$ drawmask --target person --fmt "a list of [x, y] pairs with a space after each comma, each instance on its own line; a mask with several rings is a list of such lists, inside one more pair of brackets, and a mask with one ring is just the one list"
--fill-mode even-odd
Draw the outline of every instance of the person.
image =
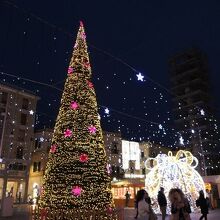
[[199, 197], [196, 201], [196, 206], [199, 207], [200, 207], [202, 215], [200, 218], [200, 220], [203, 220], [201, 219], [205, 218], [205, 220], [207, 220], [208, 208], [208, 204], [207, 200], [204, 195], [204, 192], [201, 190], [199, 193]]
[[157, 216], [152, 208], [151, 198], [150, 198], [148, 193], [147, 193], [145, 201], [148, 203], [149, 207], [149, 220], [157, 220]]
[[165, 220], [166, 216], [167, 201], [166, 197], [164, 193], [164, 188], [162, 187], [160, 187], [160, 191], [158, 192], [157, 201], [158, 199], [158, 204], [159, 204], [162, 215], [162, 220]]
[[[149, 208], [149, 220], [156, 220], [157, 218], [157, 217], [153, 210], [151, 206], [151, 198], [150, 198], [148, 193], [146, 191], [147, 194], [145, 200], [147, 204], [148, 202]], [[138, 210], [137, 206], [138, 208], [137, 203], [137, 197], [135, 200], [135, 208], [137, 211], [136, 212], [136, 216], [133, 218], [137, 219], [138, 215]]]
[[171, 203], [171, 220], [188, 220], [192, 219], [190, 217], [191, 210], [190, 205], [188, 201], [185, 197], [181, 189], [175, 188], [174, 188], [170, 190], [169, 195], [169, 199]]
[[137, 192], [136, 202], [137, 204], [137, 218], [140, 220], [149, 220], [149, 215], [150, 211], [149, 209], [149, 205], [146, 201], [147, 197], [148, 197], [147, 192], [143, 189], [142, 189]]
[[208, 205], [209, 210], [210, 209], [213, 209], [211, 199], [211, 193], [207, 188], [206, 191], [206, 197]]
[[138, 208], [137, 195], [136, 195], [134, 203], [136, 211], [136, 214], [134, 218], [137, 219], [138, 215]]
[[129, 202], [130, 198], [130, 195], [128, 191], [127, 191], [125, 195], [125, 207], [128, 207]]

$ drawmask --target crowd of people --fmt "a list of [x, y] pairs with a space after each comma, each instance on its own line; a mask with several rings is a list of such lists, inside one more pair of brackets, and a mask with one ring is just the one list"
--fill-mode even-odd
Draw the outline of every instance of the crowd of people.
[[[168, 197], [169, 200], [171, 205], [171, 211], [170, 220], [191, 220], [190, 215], [191, 211], [191, 207], [189, 202], [185, 195], [184, 194], [181, 189], [176, 188], [172, 188], [169, 192]], [[154, 212], [152, 208], [152, 202], [146, 190], [142, 189], [137, 192], [135, 205], [137, 210], [136, 214], [135, 219], [142, 220], [157, 220], [157, 216]], [[206, 198], [203, 191], [199, 191], [199, 197], [196, 201], [196, 206], [200, 208], [202, 216], [201, 215], [200, 220], [204, 219], [207, 220], [207, 216], [209, 207], [209, 201], [208, 197]], [[157, 200], [162, 216], [162, 220], [165, 220], [167, 215], [166, 213], [167, 211], [167, 199], [164, 193], [164, 189], [165, 188], [161, 187], [159, 192], [158, 193]]]

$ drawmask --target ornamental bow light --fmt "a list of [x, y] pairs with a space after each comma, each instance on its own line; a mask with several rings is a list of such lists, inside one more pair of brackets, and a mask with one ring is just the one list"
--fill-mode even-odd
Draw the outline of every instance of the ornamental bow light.
[[202, 190], [205, 194], [205, 185], [203, 180], [199, 173], [195, 169], [198, 165], [198, 161], [196, 157], [193, 156], [191, 152], [182, 150], [178, 150], [175, 157], [170, 150], [167, 155], [165, 154], [160, 154], [153, 158], [148, 158], [145, 163], [146, 168], [151, 171], [146, 175], [145, 183], [145, 187], [151, 198], [153, 204], [153, 208], [156, 213], [161, 213], [157, 201], [157, 194], [162, 186], [168, 202], [168, 212], [170, 212], [170, 206], [168, 196], [168, 194], [171, 188], [180, 188], [186, 196], [190, 202], [192, 211], [196, 210], [196, 206], [195, 202], [199, 195], [199, 191]]

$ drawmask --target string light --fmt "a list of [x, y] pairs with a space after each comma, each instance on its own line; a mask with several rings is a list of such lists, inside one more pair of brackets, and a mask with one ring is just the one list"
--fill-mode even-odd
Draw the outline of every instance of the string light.
[[[53, 212], [60, 208], [66, 213], [70, 213], [74, 210], [80, 212], [87, 210], [97, 211], [98, 210], [106, 212], [110, 208], [114, 207], [111, 189], [111, 180], [107, 168], [107, 162], [104, 147], [100, 122], [98, 118], [98, 112], [97, 108], [96, 97], [93, 86], [88, 86], [91, 79], [91, 69], [89, 63], [89, 58], [87, 50], [86, 40], [83, 24], [80, 22], [80, 27], [78, 32], [75, 46], [71, 61], [69, 66], [73, 69], [72, 73], [68, 75], [65, 85], [60, 108], [55, 126], [52, 142], [52, 150], [50, 154], [45, 173], [43, 187], [43, 192], [41, 196], [40, 203], [41, 210], [48, 208]], [[80, 102], [72, 110], [72, 97], [74, 97], [75, 103]], [[112, 219], [112, 217], [107, 215], [104, 219]], [[81, 113], [76, 113], [78, 111]]]

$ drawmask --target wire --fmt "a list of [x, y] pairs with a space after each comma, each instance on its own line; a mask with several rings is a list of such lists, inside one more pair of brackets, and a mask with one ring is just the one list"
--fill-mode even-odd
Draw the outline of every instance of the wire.
[[50, 87], [59, 91], [63, 91], [63, 90], [52, 85], [45, 83], [34, 80], [33, 80], [26, 78], [14, 75], [15, 74], [11, 74], [4, 72], [1, 71], [0, 73], [4, 75], [19, 79], [20, 79], [30, 82], [37, 84], [39, 84], [45, 86]]
[[[61, 89], [53, 85], [52, 85], [45, 83], [39, 81], [33, 80], [26, 78], [14, 75], [14, 74], [7, 73], [2, 71], [0, 71], [0, 74], [4, 75], [18, 79], [20, 79], [30, 82], [44, 86], [46, 86], [54, 89], [60, 92], [64, 91], [62, 90], [64, 89]], [[117, 110], [113, 108], [108, 107], [112, 112], [115, 112], [124, 116], [139, 120], [139, 121], [143, 121], [147, 123], [155, 124], [156, 125], [160, 125], [160, 123], [155, 122], [143, 119], [143, 118], [131, 115], [121, 111]], [[100, 107], [105, 109], [106, 108], [107, 108], [106, 106], [102, 105], [97, 105]]]
[[[57, 30], [62, 32], [66, 34], [67, 35], [72, 38], [73, 34], [69, 32], [62, 28], [50, 23], [49, 22], [34, 14], [29, 12], [26, 10], [22, 8], [21, 8], [13, 3], [8, 1], [5, 1], [3, 2], [17, 9], [22, 11], [24, 13], [28, 14], [37, 20], [51, 27], [52, 28], [57, 29]], [[110, 53], [102, 49], [101, 49], [94, 45], [88, 42], [88, 45], [98, 51], [110, 57], [115, 60], [116, 60], [130, 69], [137, 73], [141, 72], [139, 71], [129, 64], [122, 59], [113, 55]], [[148, 76], [143, 75], [145, 76], [145, 77], [151, 81], [151, 82], [160, 87], [168, 93], [173, 96], [175, 96], [175, 94], [171, 92], [171, 91], [161, 84]]]

